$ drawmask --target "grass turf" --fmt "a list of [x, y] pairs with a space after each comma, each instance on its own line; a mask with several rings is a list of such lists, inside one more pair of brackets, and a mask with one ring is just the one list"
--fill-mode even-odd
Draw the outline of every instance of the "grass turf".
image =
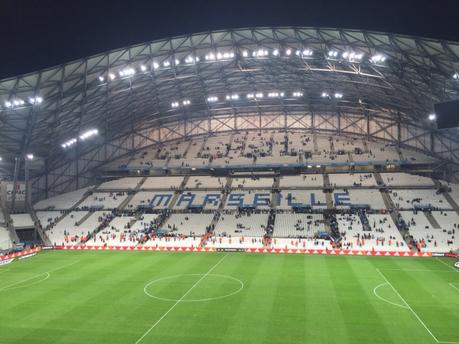
[[[54, 251], [41, 253], [35, 257], [0, 267], [0, 343], [154, 343], [397, 343], [416, 343], [459, 342], [459, 274], [448, 259], [291, 255], [223, 253], [82, 252]], [[215, 300], [197, 301], [211, 298]]]

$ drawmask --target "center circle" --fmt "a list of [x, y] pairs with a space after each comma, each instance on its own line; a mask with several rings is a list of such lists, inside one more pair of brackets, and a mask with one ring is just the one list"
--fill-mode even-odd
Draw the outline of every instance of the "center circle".
[[[144, 293], [148, 296], [152, 298], [164, 301], [177, 302], [201, 302], [218, 300], [232, 296], [240, 292], [244, 287], [244, 283], [240, 280], [232, 276], [220, 274], [179, 274], [161, 278], [148, 282], [144, 288]], [[178, 297], [174, 295], [179, 295]]]

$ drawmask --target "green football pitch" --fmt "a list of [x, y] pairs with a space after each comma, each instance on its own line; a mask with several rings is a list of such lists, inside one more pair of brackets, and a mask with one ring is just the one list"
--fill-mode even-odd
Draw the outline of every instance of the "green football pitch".
[[109, 252], [50, 251], [0, 268], [0, 343], [245, 343], [428, 343], [459, 344], [459, 272], [455, 270], [451, 259], [376, 257], [329, 256], [279, 254], [143, 252]]

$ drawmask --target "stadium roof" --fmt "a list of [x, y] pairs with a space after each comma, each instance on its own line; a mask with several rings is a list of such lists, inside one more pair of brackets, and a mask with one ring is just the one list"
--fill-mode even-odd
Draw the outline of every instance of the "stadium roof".
[[433, 109], [433, 103], [459, 98], [459, 43], [386, 33], [324, 28], [278, 27], [274, 28], [251, 28], [198, 33], [135, 45], [70, 62], [59, 66], [0, 81], [0, 157], [20, 156], [30, 152], [45, 157], [67, 154], [61, 145], [91, 129], [97, 129], [105, 140], [136, 131], [185, 118], [205, 117], [226, 113], [295, 113], [303, 111], [362, 112], [379, 111], [428, 126], [427, 116]]

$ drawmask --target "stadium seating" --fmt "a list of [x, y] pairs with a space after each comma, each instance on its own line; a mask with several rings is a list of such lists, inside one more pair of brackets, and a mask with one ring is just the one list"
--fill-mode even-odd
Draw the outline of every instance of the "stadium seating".
[[[227, 175], [214, 176], [200, 170], [198, 175], [187, 173], [141, 177], [137, 175], [104, 181], [94, 190], [88, 187], [37, 202], [34, 206], [39, 222], [49, 235], [53, 243], [78, 243], [88, 240], [96, 245], [195, 246], [251, 248], [255, 247], [292, 248], [331, 248], [342, 244], [353, 249], [405, 251], [409, 249], [392, 218], [386, 214], [386, 207], [395, 207], [406, 223], [410, 222], [409, 232], [415, 242], [422, 242], [422, 249], [449, 250], [458, 245], [453, 232], [459, 222], [454, 211], [457, 207], [451, 199], [437, 192], [437, 183], [431, 178], [404, 172], [362, 172], [370, 169], [348, 173], [339, 169], [326, 173], [329, 164], [368, 163], [406, 160], [411, 163], [431, 162], [433, 158], [425, 156], [414, 150], [403, 149], [359, 138], [322, 135], [290, 130], [244, 131], [197, 137], [187, 141], [179, 140], [143, 149], [107, 165], [107, 169], [164, 167], [175, 168], [195, 166], [231, 167], [232, 165], [303, 164], [304, 170], [298, 174], [280, 174], [275, 178], [252, 171], [234, 171]], [[341, 244], [319, 238], [319, 234], [331, 231], [323, 214], [326, 210], [333, 213], [339, 232], [344, 233]], [[437, 219], [439, 228], [434, 228], [421, 212], [410, 217], [414, 209], [433, 209], [432, 218]], [[459, 185], [449, 184], [451, 197], [459, 201]], [[307, 173], [310, 168], [320, 168], [323, 163], [327, 168], [321, 173]], [[436, 246], [427, 239], [428, 234], [436, 239]], [[147, 214], [150, 209], [156, 214]]]
[[208, 226], [211, 224], [212, 219], [214, 215], [209, 213], [204, 214], [172, 214], [165, 224], [160, 228], [162, 229], [170, 234], [184, 236], [195, 237], [199, 237], [205, 234]]
[[6, 250], [11, 248], [12, 244], [11, 240], [10, 239], [9, 233], [6, 227], [2, 226], [0, 226], [0, 250]]
[[277, 214], [274, 227], [273, 237], [280, 238], [312, 238], [319, 232], [325, 232], [322, 214], [302, 214], [290, 213], [288, 214]]
[[229, 214], [222, 214], [215, 227], [214, 233], [216, 237], [223, 236], [236, 238], [239, 237], [262, 237], [265, 233], [268, 220], [268, 214], [259, 214], [231, 213]]
[[104, 209], [116, 209], [127, 197], [126, 192], [94, 192], [83, 201], [79, 206], [79, 208], [84, 209], [86, 208], [91, 209], [99, 210]]
[[133, 189], [139, 184], [142, 179], [143, 178], [135, 177], [130, 177], [126, 178], [117, 179], [109, 181], [103, 183], [98, 186], [98, 189], [109, 189], [124, 190]]
[[87, 187], [85, 188], [79, 189], [71, 192], [65, 193], [37, 202], [34, 206], [34, 210], [67, 210], [72, 208], [78, 201], [82, 199], [83, 195], [92, 187]]
[[34, 227], [34, 223], [30, 214], [26, 213], [22, 213], [24, 214], [11, 214], [10, 216], [13, 222], [13, 225], [15, 229], [33, 228]]

